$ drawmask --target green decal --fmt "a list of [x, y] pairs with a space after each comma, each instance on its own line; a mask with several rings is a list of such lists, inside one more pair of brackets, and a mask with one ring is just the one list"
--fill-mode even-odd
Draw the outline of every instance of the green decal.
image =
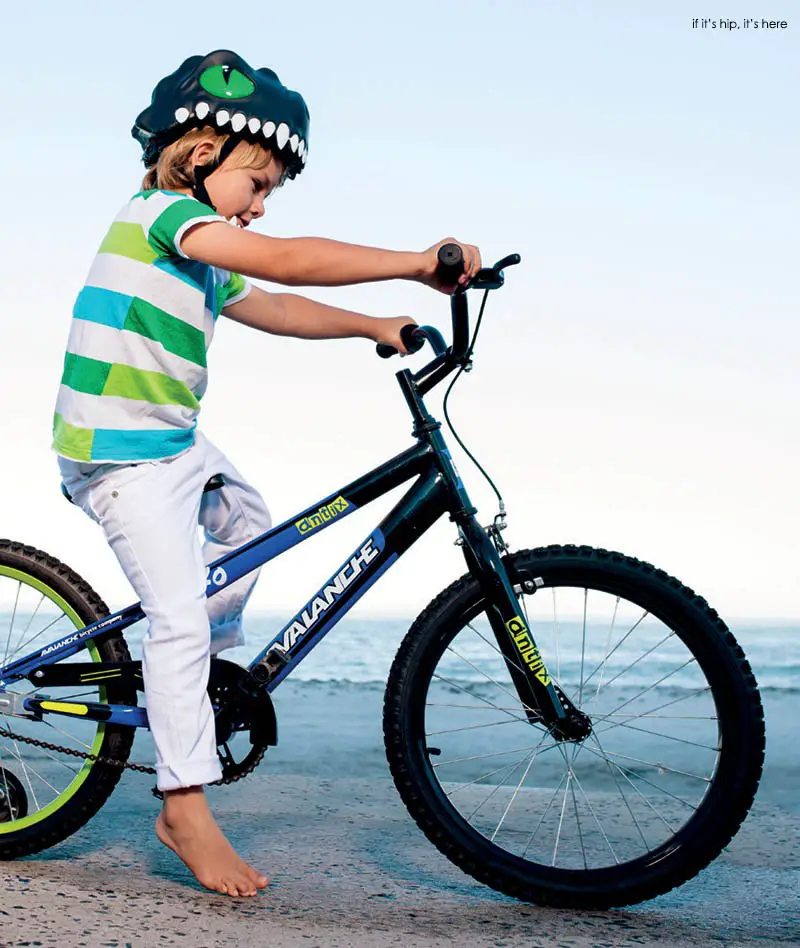
[[199, 78], [200, 85], [212, 95], [222, 98], [240, 99], [251, 96], [255, 90], [255, 83], [248, 77], [236, 69], [229, 66], [216, 65], [205, 69]]

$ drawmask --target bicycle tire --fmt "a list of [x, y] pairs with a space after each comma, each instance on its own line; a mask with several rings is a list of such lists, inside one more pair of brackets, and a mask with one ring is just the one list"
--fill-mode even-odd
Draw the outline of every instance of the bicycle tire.
[[[0, 859], [12, 859], [38, 852], [64, 840], [85, 824], [103, 805], [120, 779], [122, 769], [93, 761], [85, 761], [76, 775], [52, 801], [19, 819], [0, 822]], [[0, 576], [18, 584], [17, 603], [23, 590], [35, 590], [35, 594], [62, 611], [72, 627], [80, 628], [109, 615], [108, 606], [84, 579], [59, 560], [31, 546], [8, 540], [0, 540]], [[91, 753], [123, 763], [128, 760], [134, 737], [134, 728], [98, 723], [90, 746]], [[95, 638], [85, 652], [96, 662], [129, 661], [130, 655], [122, 633], [112, 633]], [[133, 705], [137, 704], [135, 688], [110, 681], [97, 688], [100, 702]], [[6, 730], [17, 731], [24, 720], [3, 715], [0, 722]], [[21, 746], [3, 757], [7, 767], [21, 761]], [[52, 741], [51, 734], [42, 732], [30, 735]], [[11, 745], [4, 737], [0, 742], [8, 750]]]
[[[485, 606], [478, 583], [467, 573], [436, 597], [414, 622], [400, 646], [390, 672], [384, 700], [384, 739], [391, 774], [407, 809], [429, 840], [451, 861], [479, 881], [510, 896], [541, 905], [585, 909], [604, 909], [636, 903], [663, 893], [693, 877], [718, 856], [734, 836], [753, 803], [763, 764], [765, 739], [762, 707], [754, 676], [744, 654], [725, 624], [700, 596], [664, 572], [634, 558], [584, 546], [551, 546], [512, 553], [503, 559], [519, 595], [526, 581], [535, 591], [532, 602], [551, 588], [555, 610], [556, 590], [590, 590], [598, 597], [622, 598], [667, 627], [707, 681], [709, 696], [689, 696], [692, 701], [713, 701], [717, 722], [701, 726], [716, 729], [720, 739], [712, 774], [692, 816], [656, 849], [620, 863], [589, 868], [585, 847], [582, 867], [558, 868], [555, 860], [560, 838], [556, 835], [552, 866], [529, 860], [505, 849], [474, 828], [450, 799], [492, 782], [455, 783], [453, 792], [445, 791], [437, 773], [436, 751], [425, 732], [429, 692], [446, 680], [474, 698], [480, 685], [465, 687], [435, 672], [448, 657], [452, 642], [481, 616]], [[562, 752], [568, 775], [574, 766], [572, 799], [581, 847], [593, 826], [588, 811], [607, 836], [588, 796], [584, 805], [575, 791], [576, 784], [586, 796], [578, 777], [575, 745], [570, 766], [566, 749]], [[524, 798], [541, 825], [543, 795], [523, 786], [524, 777], [511, 801]], [[633, 714], [618, 712], [600, 719], [606, 732], [619, 727], [643, 730], [626, 722]], [[606, 768], [614, 777], [616, 766], [632, 786], [639, 775], [614, 761]], [[617, 779], [620, 797], [627, 802], [626, 791], [640, 811], [644, 805]], [[594, 797], [598, 810], [615, 796], [613, 790]], [[677, 770], [667, 778], [683, 780], [699, 775]], [[644, 843], [648, 842], [632, 808], [628, 808]], [[541, 651], [555, 682], [553, 657]], [[462, 695], [452, 707], [472, 707]], [[584, 605], [583, 632], [586, 641], [587, 617]], [[569, 801], [565, 788], [562, 821]], [[582, 832], [580, 808], [587, 813]], [[601, 764], [592, 773], [605, 776]], [[518, 726], [505, 718], [497, 723]], [[488, 710], [477, 702], [475, 710]]]

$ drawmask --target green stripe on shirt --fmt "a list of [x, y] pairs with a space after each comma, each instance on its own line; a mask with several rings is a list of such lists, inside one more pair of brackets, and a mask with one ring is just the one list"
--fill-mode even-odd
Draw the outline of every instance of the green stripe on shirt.
[[102, 394], [112, 366], [111, 362], [105, 362], [67, 352], [65, 356], [63, 372], [61, 382], [73, 390], [94, 395]]
[[157, 258], [157, 254], [148, 242], [141, 224], [117, 221], [112, 224], [97, 253], [108, 253], [127, 257], [148, 264], [153, 263]]
[[68, 424], [60, 414], [56, 412], [54, 416], [53, 433], [54, 438], [53, 446], [58, 453], [78, 461], [89, 461], [91, 458], [94, 430], [83, 428]]
[[122, 328], [158, 342], [168, 351], [202, 367], [206, 367], [206, 348], [204, 332], [190, 325], [147, 302], [135, 297], [132, 302]]
[[156, 250], [159, 255], [180, 256], [175, 245], [175, 237], [179, 229], [190, 220], [197, 218], [215, 218], [224, 223], [224, 218], [216, 214], [212, 208], [200, 202], [190, 198], [183, 198], [173, 202], [157, 217], [150, 227], [148, 237], [151, 246]]
[[177, 405], [195, 409], [199, 408], [199, 401], [185, 384], [161, 373], [138, 369], [122, 364], [113, 364], [111, 368], [102, 395], [115, 396], [164, 405]]

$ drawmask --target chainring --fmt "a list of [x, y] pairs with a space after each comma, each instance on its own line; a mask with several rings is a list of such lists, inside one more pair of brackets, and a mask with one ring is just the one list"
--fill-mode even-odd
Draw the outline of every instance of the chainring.
[[[268, 692], [257, 682], [246, 668], [224, 659], [211, 658], [208, 691], [214, 713], [217, 749], [222, 768], [222, 782], [226, 783], [237, 780], [251, 772], [260, 762], [268, 747], [277, 744], [277, 723], [273, 704]], [[234, 734], [242, 731], [249, 731], [250, 748], [241, 761], [236, 761], [228, 744]]]

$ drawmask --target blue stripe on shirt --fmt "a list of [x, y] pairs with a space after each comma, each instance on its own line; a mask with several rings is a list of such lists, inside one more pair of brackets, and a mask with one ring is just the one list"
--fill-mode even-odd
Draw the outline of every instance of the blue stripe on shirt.
[[103, 288], [88, 286], [84, 286], [76, 301], [73, 312], [74, 318], [101, 324], [117, 329], [122, 330], [125, 320], [134, 297]]
[[125, 461], [154, 460], [177, 454], [191, 446], [194, 441], [195, 422], [189, 429], [148, 430], [129, 430], [95, 429], [92, 443], [91, 454], [92, 461]]

